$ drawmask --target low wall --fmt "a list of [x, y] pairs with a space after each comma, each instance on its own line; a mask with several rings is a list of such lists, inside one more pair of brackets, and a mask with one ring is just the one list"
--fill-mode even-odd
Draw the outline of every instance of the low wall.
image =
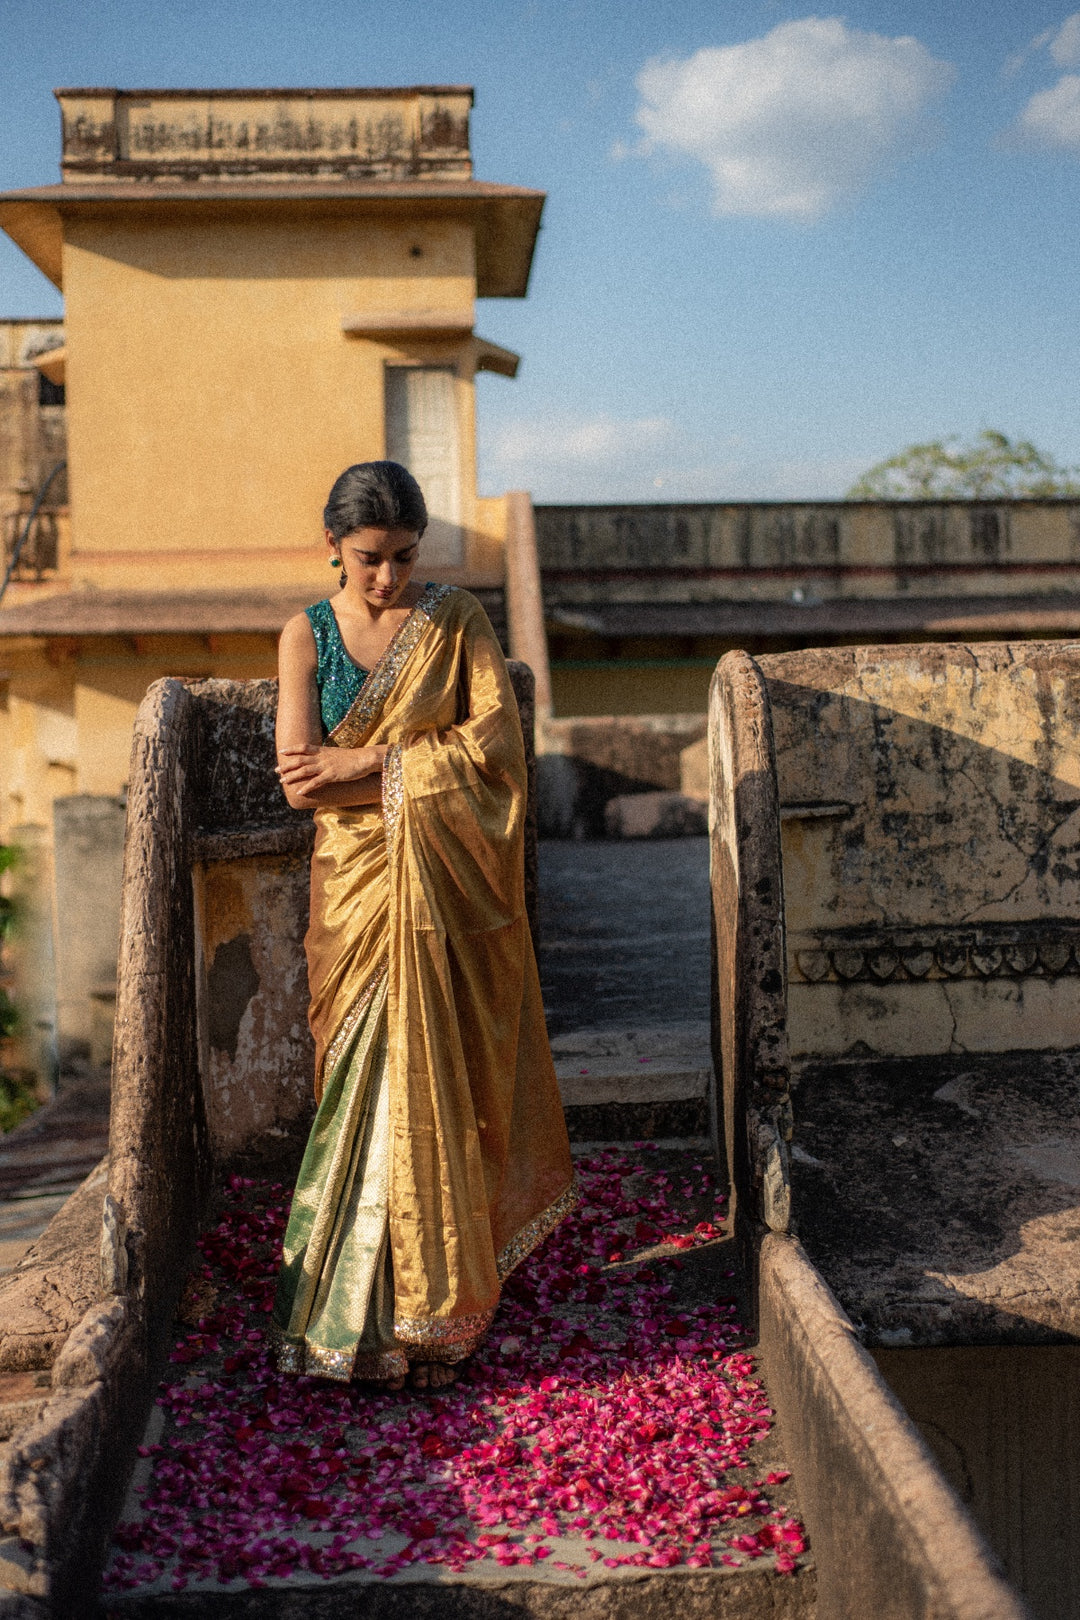
[[833, 1620], [1030, 1620], [1030, 1612], [1006, 1581], [996, 1559], [937, 1466], [925, 1444], [854, 1335], [851, 1324], [796, 1241], [770, 1233], [761, 1247], [759, 1291], [760, 1350], [770, 1394], [784, 1433], [787, 1459], [796, 1477], [817, 1569], [819, 1614]]
[[606, 833], [605, 810], [610, 801], [620, 796], [660, 791], [679, 793], [682, 783], [682, 753], [705, 736], [708, 724], [706, 715], [672, 714], [542, 719], [537, 728], [538, 814], [541, 837], [602, 837]]
[[735, 600], [790, 599], [792, 579], [815, 581], [825, 593], [851, 596], [890, 595], [898, 591], [994, 593], [1080, 589], [1080, 501], [1051, 498], [989, 501], [873, 501], [621, 504], [584, 506], [537, 506], [535, 515], [539, 558], [546, 594], [563, 603], [651, 600], [661, 575], [667, 600], [703, 601], [710, 595]]
[[1080, 1024], [1080, 710], [1075, 697], [1080, 655], [1075, 644], [1028, 643], [822, 649], [761, 658], [772, 711], [782, 823], [789, 982], [788, 1025], [793, 1056], [908, 1056], [949, 1052], [1071, 1048]]
[[1038, 1620], [1064, 1620], [1080, 1611], [1080, 1351], [1077, 1344], [1053, 1346], [956, 1346], [910, 1350], [873, 1350], [875, 1364], [917, 1428], [949, 1482], [1002, 1559], [1008, 1576], [1025, 1594]]

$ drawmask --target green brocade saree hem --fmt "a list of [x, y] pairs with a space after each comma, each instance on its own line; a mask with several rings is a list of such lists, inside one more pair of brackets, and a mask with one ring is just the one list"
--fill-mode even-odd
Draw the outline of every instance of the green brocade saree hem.
[[390, 1121], [387, 1064], [387, 977], [384, 969], [349, 1014], [325, 1076], [324, 1089], [299, 1174], [286, 1233], [271, 1332], [280, 1370], [344, 1381], [356, 1377], [391, 1379], [407, 1372], [407, 1357], [394, 1338], [393, 1287], [388, 1231]]

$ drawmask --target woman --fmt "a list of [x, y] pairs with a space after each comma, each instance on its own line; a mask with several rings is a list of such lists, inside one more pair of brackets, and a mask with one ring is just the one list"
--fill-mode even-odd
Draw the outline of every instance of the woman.
[[524, 903], [523, 850], [527, 771], [516, 703], [500, 648], [480, 604], [463, 589], [412, 583], [427, 512], [419, 486], [403, 466], [377, 461], [348, 468], [332, 488], [324, 516], [330, 566], [339, 569], [339, 594], [288, 621], [281, 638], [277, 735], [280, 778], [291, 806], [314, 809], [316, 823], [307, 950], [319, 1105], [293, 1199], [272, 1325], [281, 1369], [344, 1380], [355, 1376], [435, 1388], [454, 1380], [455, 1366], [481, 1342], [495, 1312], [501, 1280], [573, 1206], [572, 1170]]

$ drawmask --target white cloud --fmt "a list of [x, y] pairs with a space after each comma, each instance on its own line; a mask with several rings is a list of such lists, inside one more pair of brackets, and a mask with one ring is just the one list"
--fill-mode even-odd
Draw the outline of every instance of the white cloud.
[[849, 28], [840, 18], [808, 18], [781, 24], [762, 37], [735, 46], [702, 48], [686, 59], [651, 60], [635, 81], [642, 99], [635, 117], [645, 136], [636, 151], [694, 157], [708, 168], [713, 184], [716, 213], [814, 220], [860, 189], [883, 162], [924, 134], [926, 109], [950, 84], [954, 70], [911, 36], [894, 38]]
[[[1028, 144], [1070, 150], [1080, 150], [1080, 76], [1065, 72], [1052, 87], [1032, 94], [1008, 134]], [[1034, 39], [1025, 55], [1046, 47], [1055, 63], [1064, 68], [1080, 66], [1080, 11], [1069, 15], [1059, 27], [1048, 30]]]
[[1069, 15], [1056, 32], [1052, 31], [1047, 41], [1052, 58], [1060, 67], [1072, 67], [1080, 65], [1080, 12]]
[[550, 502], [595, 502], [630, 500], [667, 500], [687, 497], [684, 491], [686, 464], [699, 453], [669, 418], [662, 415], [624, 419], [600, 412], [594, 416], [549, 415], [512, 421], [480, 438], [481, 482], [486, 489], [524, 488], [531, 490], [536, 500]]
[[508, 423], [493, 435], [487, 457], [508, 474], [514, 469], [572, 468], [593, 473], [619, 469], [644, 457], [651, 467], [659, 450], [674, 437], [673, 423], [664, 416], [622, 419], [603, 414], [590, 417], [545, 417]]
[[[1018, 139], [1026, 144], [1070, 150], [1080, 150], [1080, 76], [1064, 72], [1054, 85], [1031, 96], [1006, 135], [1006, 139]], [[1016, 70], [1034, 53], [1046, 47], [1054, 63], [1063, 68], [1080, 67], [1080, 11], [1068, 16], [1058, 27], [1049, 29], [1035, 37], [1024, 51], [1007, 64], [1008, 70]]]
[[666, 502], [839, 497], [865, 468], [866, 459], [802, 460], [763, 457], [745, 445], [737, 434], [718, 439], [681, 429], [668, 417], [617, 418], [602, 413], [592, 417], [548, 416], [512, 421], [480, 438], [481, 487], [492, 491], [527, 488], [538, 503]]
[[1080, 75], [1064, 74], [1052, 88], [1033, 94], [1016, 120], [1015, 131], [1022, 139], [1035, 144], [1067, 149], [1080, 150]]

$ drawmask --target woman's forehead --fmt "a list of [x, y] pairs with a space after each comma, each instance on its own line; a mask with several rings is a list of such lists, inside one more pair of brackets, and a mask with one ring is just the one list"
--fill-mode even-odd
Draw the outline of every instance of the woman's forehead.
[[419, 537], [415, 531], [404, 528], [363, 527], [350, 533], [343, 538], [342, 544], [347, 544], [359, 550], [370, 552], [391, 552], [416, 544]]

